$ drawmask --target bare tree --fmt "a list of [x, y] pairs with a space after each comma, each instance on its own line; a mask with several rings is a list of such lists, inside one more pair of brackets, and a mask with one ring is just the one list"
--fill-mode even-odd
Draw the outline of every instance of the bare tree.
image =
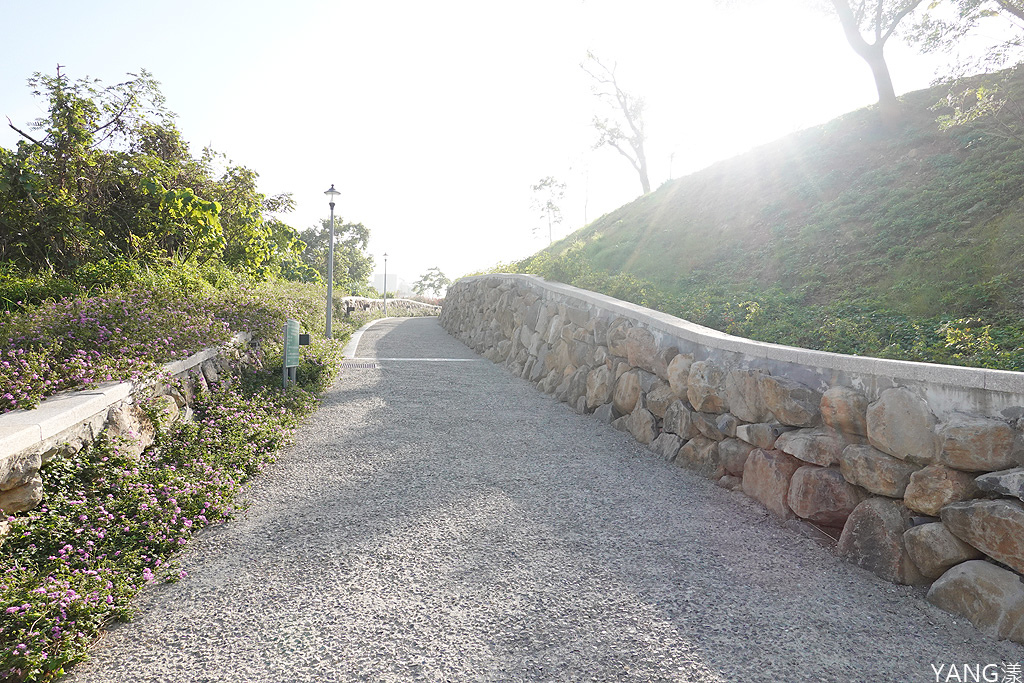
[[[889, 71], [884, 55], [884, 46], [895, 32], [899, 24], [921, 4], [924, 0], [830, 0], [840, 21], [847, 39], [853, 50], [868, 63], [874, 78], [879, 98], [879, 108], [883, 121], [889, 125], [899, 119], [899, 107]], [[864, 33], [869, 35], [874, 42], [869, 42]]]
[[[533, 208], [539, 212], [541, 218], [546, 218], [549, 238], [549, 244], [553, 242], [553, 227], [562, 221], [561, 210], [559, 203], [564, 197], [566, 186], [564, 182], [560, 182], [554, 176], [548, 176], [541, 179], [531, 187], [534, 193], [532, 202]], [[539, 227], [534, 229], [535, 233], [539, 231]]]
[[588, 52], [586, 61], [579, 66], [591, 77], [594, 94], [606, 104], [611, 113], [607, 116], [595, 115], [592, 124], [599, 134], [598, 140], [594, 145], [594, 150], [607, 145], [612, 147], [627, 159], [639, 176], [644, 195], [650, 192], [647, 161], [644, 145], [646, 139], [643, 120], [644, 100], [626, 91], [619, 85], [615, 73], [617, 65], [613, 64], [610, 68], [600, 61], [592, 52]]

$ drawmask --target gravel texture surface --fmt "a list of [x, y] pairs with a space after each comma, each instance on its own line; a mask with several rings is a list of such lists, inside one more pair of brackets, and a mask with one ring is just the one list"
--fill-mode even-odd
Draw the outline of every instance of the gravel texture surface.
[[937, 666], [1024, 661], [1024, 648], [990, 638], [925, 602], [922, 589], [893, 586], [834, 556], [831, 551], [785, 529], [756, 503], [673, 466], [607, 425], [574, 413], [450, 338], [433, 318], [382, 320], [362, 333], [360, 357], [470, 360], [380, 360], [378, 369], [346, 369], [290, 450], [250, 487], [249, 507], [236, 521], [202, 532], [182, 558], [190, 578], [144, 591], [136, 621], [114, 627], [67, 680], [79, 682], [336, 681], [934, 681]]

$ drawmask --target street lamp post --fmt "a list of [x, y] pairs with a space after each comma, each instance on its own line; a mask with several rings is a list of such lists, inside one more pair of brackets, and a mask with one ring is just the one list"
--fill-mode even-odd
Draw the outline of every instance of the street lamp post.
[[333, 279], [334, 255], [333, 251], [334, 241], [334, 213], [335, 203], [334, 198], [340, 194], [334, 187], [333, 182], [330, 189], [323, 193], [329, 197], [330, 215], [330, 235], [328, 249], [327, 276], [326, 324], [325, 335], [327, 339], [332, 339], [333, 299]]
[[384, 272], [383, 295], [383, 311], [386, 318], [387, 315], [387, 262], [388, 254], [384, 252], [383, 256], [384, 260]]

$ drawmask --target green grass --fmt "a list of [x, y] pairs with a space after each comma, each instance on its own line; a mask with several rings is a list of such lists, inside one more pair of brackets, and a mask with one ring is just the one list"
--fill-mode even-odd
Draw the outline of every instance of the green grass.
[[904, 95], [905, 122], [895, 130], [882, 129], [872, 108], [856, 111], [669, 183], [605, 216], [512, 268], [608, 293], [741, 336], [838, 352], [1021, 370], [1024, 340], [1018, 320], [1024, 317], [1024, 144], [989, 134], [982, 128], [967, 126], [940, 131], [932, 105], [945, 95], [944, 87]]

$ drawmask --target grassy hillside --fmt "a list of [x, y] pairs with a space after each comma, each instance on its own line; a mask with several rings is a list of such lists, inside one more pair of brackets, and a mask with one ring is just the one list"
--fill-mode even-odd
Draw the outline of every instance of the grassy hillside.
[[856, 111], [816, 128], [803, 131], [675, 181], [608, 214], [520, 264], [516, 268], [600, 290], [744, 336], [837, 351], [1024, 370], [1020, 325], [1024, 267], [1024, 144], [989, 133], [980, 125], [939, 130], [933, 105], [947, 94], [942, 87], [903, 96], [907, 119], [897, 130], [880, 129], [873, 108]]

